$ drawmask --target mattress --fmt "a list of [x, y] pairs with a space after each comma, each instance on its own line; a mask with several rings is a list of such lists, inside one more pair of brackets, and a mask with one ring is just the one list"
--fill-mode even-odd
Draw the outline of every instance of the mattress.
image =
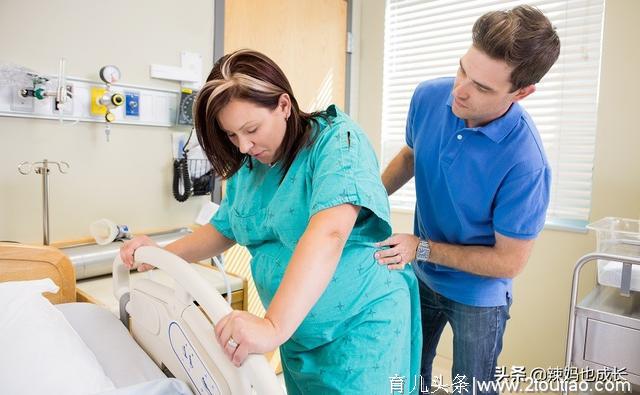
[[89, 303], [67, 303], [55, 305], [63, 314], [67, 320], [85, 343], [93, 352], [105, 373], [112, 381], [117, 388], [122, 388], [157, 379], [167, 379], [160, 369], [133, 339], [127, 330], [117, 318], [105, 308]]

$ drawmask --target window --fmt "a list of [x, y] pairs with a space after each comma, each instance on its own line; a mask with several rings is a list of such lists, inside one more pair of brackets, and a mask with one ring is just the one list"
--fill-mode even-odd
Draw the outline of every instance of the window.
[[[408, 108], [413, 91], [419, 82], [443, 76], [455, 76], [459, 59], [471, 44], [471, 31], [473, 24], [478, 17], [488, 11], [511, 8], [524, 3], [538, 7], [554, 23], [561, 40], [560, 58], [538, 85], [535, 93], [521, 102], [534, 120], [539, 130], [553, 173], [550, 204], [547, 215], [547, 224], [554, 225], [584, 227], [589, 219], [591, 200], [593, 159], [594, 155], [604, 0], [475, 1], [445, 0], [432, 1], [418, 0], [387, 0], [385, 27], [382, 129], [382, 162], [384, 168], [405, 143], [405, 123]], [[410, 210], [415, 209], [415, 187], [413, 180], [390, 197], [393, 209]]]

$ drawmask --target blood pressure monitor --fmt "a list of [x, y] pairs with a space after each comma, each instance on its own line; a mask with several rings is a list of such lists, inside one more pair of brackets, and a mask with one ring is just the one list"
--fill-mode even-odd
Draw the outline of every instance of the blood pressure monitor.
[[183, 88], [181, 91], [180, 101], [178, 109], [178, 113], [177, 122], [178, 125], [193, 125], [193, 107], [198, 91], [186, 88]]

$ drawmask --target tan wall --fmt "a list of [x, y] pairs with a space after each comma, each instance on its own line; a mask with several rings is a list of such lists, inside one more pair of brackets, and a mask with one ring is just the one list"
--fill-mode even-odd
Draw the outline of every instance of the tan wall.
[[[171, 133], [179, 128], [113, 125], [109, 144], [105, 141], [103, 124], [82, 123], [72, 126], [61, 126], [55, 121], [0, 117], [0, 240], [17, 240], [23, 242], [41, 242], [42, 233], [40, 177], [35, 175], [23, 176], [18, 174], [17, 166], [21, 161], [64, 160], [71, 164], [70, 174], [62, 175], [53, 172], [50, 177], [50, 205], [51, 239], [55, 241], [86, 236], [91, 221], [104, 217], [129, 225], [133, 230], [188, 225], [192, 223], [204, 197], [193, 198], [184, 203], [175, 202], [171, 194]], [[98, 69], [105, 64], [117, 64], [123, 73], [121, 83], [178, 90], [178, 83], [149, 78], [150, 63], [180, 65], [180, 51], [185, 50], [202, 54], [205, 77], [211, 67], [213, 48], [213, 0], [191, 0], [188, 6], [180, 2], [143, 0], [135, 1], [114, 0], [107, 3], [78, 0], [56, 0], [33, 2], [14, 0], [3, 0], [0, 4], [0, 63], [9, 62], [25, 66], [44, 74], [56, 74], [60, 56], [67, 59], [67, 75], [98, 81]]]
[[[635, 16], [640, 14], [640, 2], [633, 0], [606, 1], [601, 82], [598, 115], [597, 146], [594, 167], [594, 182], [591, 221], [605, 216], [640, 217], [640, 135], [637, 131], [634, 117], [640, 104], [637, 94], [640, 84], [634, 77], [640, 67], [640, 55], [635, 38], [640, 36], [640, 29]], [[522, 365], [528, 368], [563, 366], [572, 269], [576, 259], [595, 248], [594, 235], [544, 229], [538, 240], [529, 263], [524, 272], [514, 282], [515, 300], [505, 338], [504, 349], [499, 363], [504, 366]], [[367, 131], [379, 153], [384, 17], [384, 0], [368, 0], [358, 2], [361, 31], [357, 34], [360, 41], [358, 96], [357, 118]], [[413, 216], [395, 212], [392, 219], [396, 232], [412, 232]], [[438, 351], [439, 355], [449, 359], [452, 355], [451, 332], [447, 329]], [[595, 270], [585, 270], [582, 290], [588, 290], [594, 285]]]

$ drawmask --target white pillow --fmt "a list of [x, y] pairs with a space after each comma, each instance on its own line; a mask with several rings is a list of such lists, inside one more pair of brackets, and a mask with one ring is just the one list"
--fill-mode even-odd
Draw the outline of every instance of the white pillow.
[[0, 394], [90, 394], [114, 389], [114, 385], [106, 375], [93, 354], [63, 316], [47, 299], [42, 296], [42, 292], [57, 292], [58, 288], [51, 279], [28, 281], [17, 281], [0, 283]]

